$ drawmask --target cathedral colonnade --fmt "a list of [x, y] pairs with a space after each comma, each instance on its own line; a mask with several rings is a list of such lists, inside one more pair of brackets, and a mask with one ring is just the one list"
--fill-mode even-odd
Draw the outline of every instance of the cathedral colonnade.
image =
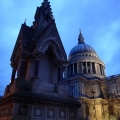
[[69, 64], [67, 67], [67, 72], [68, 74], [67, 75], [68, 77], [74, 75], [84, 73], [91, 73], [96, 74], [105, 75], [105, 70], [104, 72], [105, 67], [101, 64], [93, 62], [77, 62], [75, 63]]

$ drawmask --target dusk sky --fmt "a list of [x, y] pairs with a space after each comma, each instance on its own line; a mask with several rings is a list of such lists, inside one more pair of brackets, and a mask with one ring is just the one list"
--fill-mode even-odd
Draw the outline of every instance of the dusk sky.
[[[81, 29], [86, 43], [93, 47], [106, 66], [106, 76], [114, 75], [120, 73], [120, 65], [119, 61], [120, 57], [120, 6], [120, 0], [49, 0], [51, 5], [52, 10], [60, 36], [67, 54], [68, 56], [70, 51], [78, 42], [79, 29]], [[31, 27], [33, 20], [34, 22], [34, 16], [37, 6], [41, 6], [42, 0], [0, 0], [0, 40], [0, 65], [1, 63], [0, 70], [0, 95], [3, 95], [4, 88], [5, 88], [7, 84], [9, 84], [11, 76], [12, 70], [10, 64], [10, 59], [16, 40], [22, 23], [24, 23], [25, 19], [27, 19], [26, 24]]]

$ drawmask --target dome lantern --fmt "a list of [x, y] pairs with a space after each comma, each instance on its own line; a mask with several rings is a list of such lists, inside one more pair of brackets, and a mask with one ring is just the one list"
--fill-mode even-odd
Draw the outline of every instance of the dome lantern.
[[78, 44], [86, 44], [84, 42], [84, 38], [81, 32], [81, 29], [80, 32], [78, 39]]

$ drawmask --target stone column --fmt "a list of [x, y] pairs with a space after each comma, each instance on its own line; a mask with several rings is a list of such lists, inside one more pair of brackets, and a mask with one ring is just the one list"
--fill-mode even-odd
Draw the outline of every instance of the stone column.
[[101, 76], [102, 75], [101, 68], [101, 64], [99, 64], [100, 72]]
[[77, 96], [79, 96], [79, 82], [76, 83], [77, 87]]
[[67, 72], [66, 77], [69, 77], [69, 66], [67, 66]]
[[101, 75], [103, 75], [103, 71], [101, 63], [100, 66]]
[[80, 63], [81, 69], [81, 73], [83, 73], [83, 63], [82, 62]]
[[71, 65], [67, 66], [69, 67], [69, 76], [71, 76]]
[[88, 66], [86, 61], [86, 73], [88, 73]]
[[39, 78], [39, 73], [40, 61], [40, 57], [36, 57], [35, 61], [34, 74], [34, 78]]
[[67, 65], [67, 71], [66, 76], [68, 79], [69, 75], [69, 69]]
[[69, 73], [68, 69], [69, 71], [68, 67], [69, 66], [67, 66], [64, 72], [64, 78], [66, 78], [70, 75], [67, 74]]
[[61, 65], [59, 68], [58, 66], [58, 82], [63, 81], [63, 73]]
[[96, 66], [94, 61], [93, 66], [93, 70], [95, 74], [96, 72]]
[[104, 75], [106, 75], [105, 71], [105, 67], [103, 67], [103, 71]]
[[77, 74], [79, 74], [80, 73], [79, 64], [78, 62], [77, 64]]
[[74, 63], [73, 64], [73, 68], [72, 75], [74, 75], [75, 74]]
[[13, 68], [12, 71], [11, 79], [11, 83], [14, 81], [16, 73], [16, 69]]
[[93, 73], [92, 64], [90, 61], [90, 73]]
[[104, 70], [102, 69], [104, 69], [102, 65], [101, 66], [102, 75], [104, 75]]
[[95, 73], [99, 73], [97, 71], [96, 63], [94, 63], [95, 69]]
[[101, 74], [100, 65], [98, 62], [97, 67], [99, 74]]

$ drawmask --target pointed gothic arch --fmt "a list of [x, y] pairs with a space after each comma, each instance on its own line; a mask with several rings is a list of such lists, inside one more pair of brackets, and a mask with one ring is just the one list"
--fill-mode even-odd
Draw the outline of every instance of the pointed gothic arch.
[[58, 59], [64, 59], [64, 58], [61, 48], [60, 50], [60, 46], [53, 40], [51, 39], [49, 40], [48, 40], [42, 43], [40, 47], [39, 46], [39, 51], [43, 53], [45, 53], [46, 49], [47, 51], [50, 45], [52, 47], [57, 58]]

